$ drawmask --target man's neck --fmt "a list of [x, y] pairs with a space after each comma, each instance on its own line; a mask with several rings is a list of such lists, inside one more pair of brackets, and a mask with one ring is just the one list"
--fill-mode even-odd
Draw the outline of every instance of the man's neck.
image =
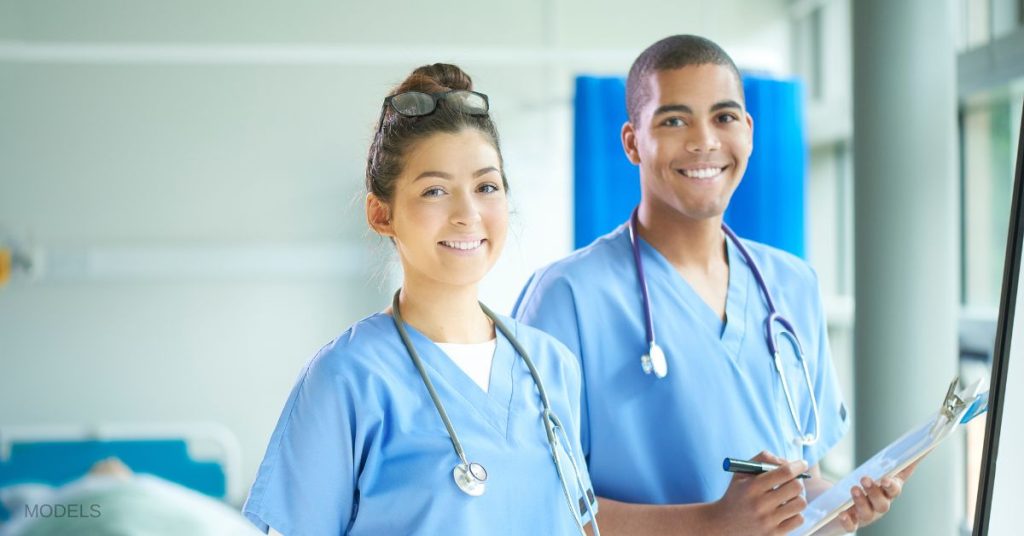
[[642, 203], [639, 212], [639, 234], [664, 256], [718, 318], [726, 322], [729, 273], [729, 267], [724, 234], [721, 228], [721, 217], [696, 220], [688, 218], [669, 207]]
[[656, 205], [652, 203], [641, 203], [638, 215], [639, 222], [638, 231], [641, 237], [653, 246], [674, 266], [682, 272], [712, 272], [720, 269], [727, 260], [721, 216], [696, 220], [685, 217], [669, 207]]

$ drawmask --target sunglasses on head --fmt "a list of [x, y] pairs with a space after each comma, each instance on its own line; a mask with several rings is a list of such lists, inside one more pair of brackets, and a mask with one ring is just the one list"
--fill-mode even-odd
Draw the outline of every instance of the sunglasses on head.
[[435, 112], [440, 101], [445, 100], [446, 104], [464, 113], [475, 116], [487, 116], [489, 109], [489, 101], [486, 95], [478, 92], [466, 90], [452, 90], [438, 93], [427, 93], [416, 91], [411, 91], [385, 97], [377, 129], [379, 132], [389, 105], [397, 113], [405, 117], [414, 117], [425, 116]]

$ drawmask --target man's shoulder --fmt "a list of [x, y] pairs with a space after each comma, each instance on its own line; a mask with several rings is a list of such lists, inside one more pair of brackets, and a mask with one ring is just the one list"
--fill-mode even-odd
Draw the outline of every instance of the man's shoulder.
[[766, 279], [783, 279], [795, 283], [817, 286], [817, 274], [813, 267], [804, 259], [792, 253], [773, 246], [751, 240], [740, 238], [742, 243], [749, 253]]
[[535, 271], [532, 279], [536, 282], [556, 280], [565, 280], [574, 285], [597, 281], [600, 273], [615, 269], [617, 265], [630, 262], [627, 254], [629, 245], [628, 234], [624, 224], [610, 232], [596, 239], [588, 245], [574, 251], [568, 255], [545, 266]]
[[551, 304], [566, 305], [570, 303], [575, 304], [580, 296], [597, 296], [608, 282], [622, 279], [615, 275], [633, 263], [629, 253], [629, 241], [627, 232], [624, 225], [598, 238], [588, 245], [535, 271], [525, 285], [513, 309], [513, 316], [521, 319], [526, 317], [529, 324], [541, 310], [551, 310]]

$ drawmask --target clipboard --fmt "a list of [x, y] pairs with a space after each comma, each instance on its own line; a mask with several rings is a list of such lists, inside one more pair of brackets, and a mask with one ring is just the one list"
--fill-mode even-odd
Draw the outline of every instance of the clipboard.
[[827, 524], [854, 503], [849, 491], [864, 475], [876, 480], [896, 474], [924, 456], [939, 445], [960, 426], [987, 410], [988, 390], [982, 392], [980, 379], [967, 389], [958, 390], [959, 376], [951, 382], [940, 409], [922, 424], [912, 429], [880, 451], [826, 491], [809, 503], [803, 513], [804, 523], [794, 531], [790, 532], [789, 536], [804, 536], [812, 534]]

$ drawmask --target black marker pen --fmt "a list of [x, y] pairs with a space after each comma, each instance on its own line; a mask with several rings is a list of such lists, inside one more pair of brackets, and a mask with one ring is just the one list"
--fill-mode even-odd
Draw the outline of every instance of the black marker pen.
[[[768, 463], [729, 458], [725, 458], [723, 462], [723, 469], [728, 472], [754, 474], [759, 474], [775, 470], [778, 466]], [[803, 473], [797, 476], [799, 478], [810, 478], [813, 476], [808, 473]]]

